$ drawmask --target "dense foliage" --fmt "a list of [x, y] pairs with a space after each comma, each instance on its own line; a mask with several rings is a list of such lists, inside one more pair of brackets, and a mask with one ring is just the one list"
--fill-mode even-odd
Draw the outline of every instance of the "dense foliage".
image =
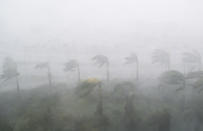
[[[97, 79], [88, 79], [74, 88], [69, 88], [64, 84], [55, 84], [54, 87], [50, 90], [49, 86], [43, 86], [28, 90], [22, 90], [20, 97], [16, 91], [5, 92], [0, 94], [0, 127], [1, 131], [152, 131], [157, 129], [159, 131], [186, 131], [187, 127], [189, 129], [194, 128], [198, 131], [202, 129], [200, 126], [203, 121], [203, 110], [202, 112], [203, 107], [198, 105], [201, 101], [202, 95], [198, 93], [194, 95], [190, 102], [185, 103], [185, 105], [181, 105], [182, 101], [184, 98], [180, 96], [186, 89], [181, 92], [175, 92], [171, 98], [176, 98], [165, 101], [161, 101], [162, 97], [155, 95], [160, 92], [154, 87], [150, 85], [151, 81], [147, 82], [150, 84], [139, 84], [139, 87], [136, 83], [128, 81], [115, 81], [110, 83], [112, 90], [109, 89]], [[163, 74], [164, 81], [168, 75], [173, 77], [182, 78], [180, 74], [176, 72], [172, 72], [167, 75]], [[153, 88], [154, 92], [146, 92], [146, 86]], [[188, 85], [185, 87], [195, 89]], [[145, 90], [141, 89], [145, 86]], [[101, 85], [102, 90], [99, 89]], [[102, 98], [100, 96], [102, 92]]]

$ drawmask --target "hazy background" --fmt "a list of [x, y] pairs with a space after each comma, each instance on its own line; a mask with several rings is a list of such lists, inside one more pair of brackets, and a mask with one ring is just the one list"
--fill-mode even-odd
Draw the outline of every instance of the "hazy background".
[[[52, 64], [54, 76], [66, 76], [75, 79], [75, 73], [63, 73], [63, 64], [67, 61], [73, 58], [79, 60], [81, 66], [82, 78], [97, 76], [102, 77], [104, 73], [101, 69], [97, 69], [92, 63], [91, 59], [94, 55], [103, 54], [109, 57], [111, 64], [111, 72], [113, 78], [117, 78], [134, 77], [133, 66], [126, 66], [124, 63], [124, 58], [133, 52], [137, 53], [141, 63], [141, 77], [149, 77], [162, 70], [156, 65], [151, 65], [151, 54], [155, 48], [163, 49], [170, 52], [172, 61], [172, 69], [178, 69], [182, 72], [181, 56], [182, 52], [197, 49], [203, 56], [203, 36], [203, 11], [202, 7], [203, 3], [201, 0], [0, 0], [0, 62], [4, 57], [9, 56], [13, 57], [19, 64], [19, 69], [23, 75], [37, 74], [43, 71], [37, 71], [33, 69], [33, 64], [42, 61], [48, 61]], [[26, 67], [24, 63], [27, 63]]]

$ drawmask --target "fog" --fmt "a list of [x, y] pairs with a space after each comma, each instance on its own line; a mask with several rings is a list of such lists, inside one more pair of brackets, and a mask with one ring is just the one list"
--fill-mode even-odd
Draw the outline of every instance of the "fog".
[[169, 0], [171, 1], [161, 0], [139, 0], [135, 1], [131, 0], [123, 1], [125, 0], [105, 0], [101, 1], [89, 0], [84, 1], [80, 0], [62, 0], [58, 1], [54, 0], [37, 0], [33, 1], [21, 0], [2, 0], [0, 4], [0, 29], [1, 55], [2, 57], [9, 56], [15, 57], [16, 60], [25, 62], [34, 61], [47, 60], [54, 63], [57, 62], [62, 63], [72, 58], [78, 59], [84, 63], [88, 63], [89, 58], [97, 54], [105, 54], [111, 58], [113, 63], [117, 63], [122, 64], [121, 59], [129, 54], [129, 52], [135, 52], [139, 55], [143, 65], [143, 71], [149, 68], [144, 66], [151, 64], [150, 57], [152, 51], [158, 48], [165, 49], [171, 53], [174, 63], [174, 68], [181, 68], [176, 66], [180, 61], [176, 59], [180, 54], [181, 51], [189, 50], [194, 48], [199, 50], [203, 49], [201, 45], [202, 41], [201, 35], [202, 33], [202, 16], [201, 1], [181, 0]]
[[33, 0], [0, 0], [0, 130], [7, 131], [110, 131], [201, 131], [203, 118], [202, 107], [203, 74], [202, 70], [203, 42], [203, 11], [202, 7], [203, 3], [201, 0]]

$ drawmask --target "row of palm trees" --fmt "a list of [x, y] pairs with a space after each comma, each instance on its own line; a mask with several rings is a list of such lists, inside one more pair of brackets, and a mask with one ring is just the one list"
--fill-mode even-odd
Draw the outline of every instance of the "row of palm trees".
[[[18, 91], [20, 90], [18, 78], [19, 74], [17, 69], [17, 65], [15, 61], [11, 58], [7, 58], [4, 60], [3, 67], [3, 73], [1, 78], [5, 81], [12, 78], [16, 78], [17, 87]], [[165, 71], [169, 71], [171, 66], [170, 54], [167, 52], [163, 50], [159, 49], [156, 50], [155, 49], [152, 55], [152, 63], [157, 64], [159, 64], [164, 67]], [[186, 69], [187, 65], [192, 64], [197, 66], [199, 70], [201, 70], [202, 62], [201, 56], [197, 51], [193, 51], [191, 52], [187, 52], [183, 53], [183, 56], [182, 61], [184, 64], [184, 73], [186, 73]], [[97, 55], [93, 57], [92, 60], [97, 67], [100, 67], [98, 68], [105, 66], [106, 70], [106, 76], [107, 86], [110, 80], [110, 63], [108, 57], [104, 55]], [[78, 76], [78, 82], [82, 81], [81, 80], [80, 74], [81, 75], [80, 65], [78, 61], [74, 59], [73, 59], [69, 61], [63, 66], [65, 66], [64, 71], [68, 72], [72, 71], [76, 71]], [[134, 64], [136, 67], [136, 80], [139, 80], [139, 60], [138, 56], [134, 53], [133, 53], [124, 59], [127, 61], [124, 63], [129, 64]], [[47, 70], [47, 75], [49, 83], [49, 86], [52, 87], [52, 76], [50, 66], [48, 62], [42, 62], [44, 63], [39, 63], [34, 67], [37, 69], [43, 69]]]
[[[171, 70], [171, 65], [170, 54], [164, 50], [158, 49], [154, 51], [152, 55], [152, 63], [157, 64], [159, 64], [164, 67], [165, 71], [167, 71]], [[200, 54], [196, 51], [191, 51], [193, 52], [187, 52], [183, 53], [182, 61], [184, 65], [184, 74], [186, 74], [186, 67], [191, 64], [197, 66], [199, 71], [201, 70], [202, 63], [202, 59]], [[106, 66], [106, 77], [108, 83], [110, 79], [109, 69], [110, 63], [108, 57], [103, 55], [97, 55], [92, 58], [92, 59], [98, 67], [101, 67]], [[131, 54], [125, 58], [126, 62], [124, 63], [129, 64], [134, 64], [136, 67], [136, 79], [139, 80], [139, 60], [138, 56], [134, 53]], [[79, 62], [76, 60], [71, 60], [65, 64], [65, 71], [72, 71], [75, 69], [77, 69], [78, 75], [78, 79], [80, 82], [80, 71]]]

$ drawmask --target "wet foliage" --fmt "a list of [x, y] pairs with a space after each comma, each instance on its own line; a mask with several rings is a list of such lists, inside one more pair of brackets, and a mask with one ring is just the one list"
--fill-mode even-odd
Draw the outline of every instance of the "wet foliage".
[[[16, 92], [12, 91], [5, 92], [0, 95], [0, 127], [2, 131], [78, 131], [150, 131], [154, 130], [161, 131], [176, 131], [185, 130], [186, 127], [196, 129], [196, 131], [200, 131], [202, 129], [201, 124], [203, 121], [203, 107], [198, 105], [203, 97], [200, 93], [198, 96], [194, 96], [191, 103], [185, 103], [185, 105], [180, 107], [183, 98], [174, 96], [177, 100], [163, 101], [158, 97], [154, 94], [149, 94], [142, 91], [142, 84], [137, 85], [135, 82], [129, 81], [115, 81], [110, 85], [114, 85], [111, 90], [107, 90], [103, 82], [95, 78], [91, 78], [80, 83], [74, 88], [69, 88], [64, 84], [56, 84], [52, 90], [50, 90], [49, 86], [44, 86], [28, 90], [22, 90], [20, 97]], [[182, 81], [184, 77], [179, 72], [171, 71], [163, 74], [161, 80], [172, 86], [175, 84], [179, 84], [178, 80]], [[185, 88], [190, 88], [188, 84]], [[157, 88], [153, 88], [158, 92]], [[188, 121], [191, 124], [187, 124]]]

